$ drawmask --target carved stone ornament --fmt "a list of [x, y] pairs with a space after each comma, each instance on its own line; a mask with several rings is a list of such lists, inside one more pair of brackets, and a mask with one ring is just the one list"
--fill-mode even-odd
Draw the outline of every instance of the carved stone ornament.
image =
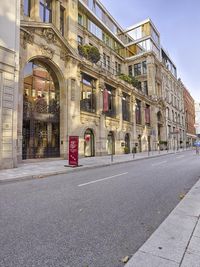
[[51, 29], [43, 29], [43, 35], [49, 44], [50, 43], [54, 43], [55, 45], [56, 41], [56, 36], [53, 30]]
[[23, 32], [23, 48], [26, 49], [28, 43], [31, 44], [33, 44], [34, 40], [34, 35], [28, 32]]
[[41, 51], [43, 55], [50, 58], [51, 59], [52, 59], [55, 52], [54, 50], [49, 47], [45, 45], [41, 45]]
[[66, 61], [68, 59], [68, 55], [69, 55], [67, 51], [63, 49], [60, 51], [60, 59], [64, 61]]

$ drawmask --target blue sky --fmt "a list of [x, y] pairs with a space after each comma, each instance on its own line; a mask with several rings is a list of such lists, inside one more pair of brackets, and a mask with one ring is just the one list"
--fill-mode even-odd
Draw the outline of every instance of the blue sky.
[[176, 65], [178, 74], [188, 90], [189, 90], [194, 100], [200, 102], [200, 0], [122, 0], [100, 0], [106, 8], [116, 20], [124, 29], [149, 17], [153, 22], [160, 33], [161, 43], [165, 50], [169, 53], [170, 57]]

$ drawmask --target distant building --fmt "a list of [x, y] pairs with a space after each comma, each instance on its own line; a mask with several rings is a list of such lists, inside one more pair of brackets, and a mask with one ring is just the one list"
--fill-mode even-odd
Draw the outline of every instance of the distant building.
[[184, 98], [185, 114], [186, 132], [186, 145], [190, 147], [191, 145], [192, 147], [193, 143], [196, 139], [195, 122], [195, 105], [194, 100], [189, 92], [183, 84], [182, 84], [184, 88]]
[[200, 137], [200, 103], [197, 103], [196, 101], [195, 106], [195, 124], [196, 134], [198, 137], [199, 139]]

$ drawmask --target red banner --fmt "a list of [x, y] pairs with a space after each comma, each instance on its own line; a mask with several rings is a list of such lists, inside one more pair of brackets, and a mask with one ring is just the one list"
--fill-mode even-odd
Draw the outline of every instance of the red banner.
[[108, 111], [108, 90], [105, 88], [103, 92], [103, 111], [106, 112]]
[[69, 165], [76, 166], [78, 166], [78, 155], [79, 141], [79, 137], [77, 136], [69, 136]]

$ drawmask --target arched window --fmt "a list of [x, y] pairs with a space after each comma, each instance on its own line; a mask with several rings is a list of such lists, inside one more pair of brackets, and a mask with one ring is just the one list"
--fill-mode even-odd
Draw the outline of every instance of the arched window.
[[107, 138], [107, 147], [108, 155], [115, 154], [115, 142], [114, 133], [111, 131], [110, 131]]
[[59, 147], [60, 123], [60, 111], [59, 106], [60, 99], [59, 90], [59, 86], [57, 78], [53, 71], [45, 64], [39, 61], [34, 60], [26, 64], [24, 71], [24, 83], [23, 106], [23, 136], [22, 159], [36, 158], [55, 157], [60, 157]]

